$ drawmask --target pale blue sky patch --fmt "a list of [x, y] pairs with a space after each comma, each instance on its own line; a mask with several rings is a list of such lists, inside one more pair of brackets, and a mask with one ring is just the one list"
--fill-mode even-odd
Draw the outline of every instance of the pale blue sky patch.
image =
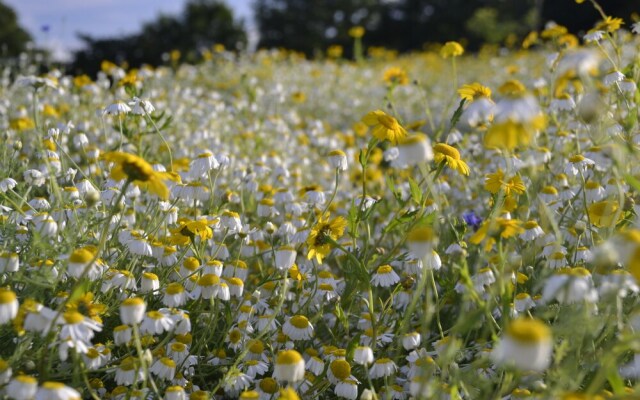
[[[37, 45], [49, 48], [57, 59], [64, 59], [69, 57], [69, 52], [80, 47], [82, 43], [77, 37], [77, 33], [85, 33], [95, 37], [113, 37], [133, 33], [139, 30], [143, 22], [152, 21], [159, 14], [177, 14], [181, 12], [186, 1], [182, 0], [4, 0], [17, 12], [20, 24], [26, 28], [33, 36]], [[233, 9], [236, 17], [244, 19], [245, 25], [249, 31], [253, 31], [251, 0], [227, 0], [227, 4]]]

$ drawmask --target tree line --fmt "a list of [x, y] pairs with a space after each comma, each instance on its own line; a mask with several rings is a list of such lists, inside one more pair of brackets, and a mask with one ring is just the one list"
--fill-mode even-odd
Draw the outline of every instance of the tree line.
[[[570, 32], [580, 33], [592, 28], [601, 17], [588, 0], [354, 0], [254, 0], [255, 25], [259, 33], [258, 48], [286, 48], [314, 57], [323, 55], [329, 46], [343, 46], [347, 58], [354, 39], [348, 33], [355, 25], [365, 29], [364, 46], [379, 46], [404, 52], [423, 49], [426, 44], [456, 40], [464, 42], [468, 50], [478, 50], [483, 43], [500, 44], [510, 40], [517, 43], [531, 31], [542, 29], [545, 22], [552, 20], [567, 27]], [[68, 66], [73, 72], [95, 73], [103, 60], [127, 64], [134, 67], [144, 64], [157, 65], [168, 62], [168, 54], [173, 54], [173, 61], [195, 62], [215, 44], [231, 50], [241, 50], [247, 47], [246, 25], [235, 18], [231, 9], [223, 0], [188, 0], [181, 15], [160, 15], [154, 20], [143, 25], [138, 33], [110, 38], [97, 38], [85, 33], [78, 34], [85, 46], [75, 53], [73, 62]], [[14, 56], [20, 53], [31, 39], [28, 33], [18, 25], [15, 13], [0, 1], [0, 55]], [[608, 0], [600, 2], [606, 14], [624, 18], [628, 25], [640, 10], [640, 0]]]

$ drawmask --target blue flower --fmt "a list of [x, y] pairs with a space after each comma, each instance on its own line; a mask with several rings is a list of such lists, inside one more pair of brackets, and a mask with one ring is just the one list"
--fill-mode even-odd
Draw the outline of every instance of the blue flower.
[[476, 215], [474, 211], [465, 211], [462, 216], [466, 224], [473, 227], [474, 231], [476, 231], [479, 227], [482, 222], [482, 219], [478, 216]]

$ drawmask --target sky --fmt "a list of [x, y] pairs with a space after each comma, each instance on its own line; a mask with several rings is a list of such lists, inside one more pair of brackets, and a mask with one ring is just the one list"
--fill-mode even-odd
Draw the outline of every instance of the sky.
[[[143, 22], [152, 21], [159, 13], [172, 14], [177, 14], [181, 12], [186, 0], [3, 0], [18, 13], [19, 23], [30, 32], [38, 46], [47, 48], [51, 50], [55, 58], [63, 61], [70, 57], [70, 51], [81, 47], [82, 42], [77, 39], [76, 33], [85, 33], [95, 37], [109, 37], [127, 34], [138, 31]], [[246, 26], [250, 29], [253, 24], [252, 17], [251, 0], [225, 0], [234, 11], [236, 18], [243, 18]]]

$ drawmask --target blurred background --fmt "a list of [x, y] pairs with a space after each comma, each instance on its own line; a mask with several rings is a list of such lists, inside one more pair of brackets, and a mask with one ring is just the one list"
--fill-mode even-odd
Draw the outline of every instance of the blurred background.
[[[356, 25], [366, 29], [362, 41], [365, 47], [377, 46], [404, 52], [424, 49], [432, 44], [453, 40], [463, 43], [468, 51], [478, 50], [484, 45], [517, 46], [529, 32], [539, 30], [550, 20], [566, 26], [570, 32], [579, 36], [593, 27], [602, 17], [587, 0], [271, 0], [0, 0], [0, 58], [14, 57], [24, 51], [39, 51], [47, 60], [60, 63], [73, 72], [93, 74], [98, 70], [102, 59], [135, 67], [145, 64], [156, 65], [173, 61], [195, 62], [213, 51], [228, 50], [252, 51], [261, 48], [285, 48], [303, 53], [308, 57], [322, 57], [330, 46], [342, 46], [345, 57], [350, 57], [353, 40], [348, 31]], [[640, 0], [600, 0], [600, 4], [606, 14], [624, 18], [627, 28], [640, 17], [634, 12], [640, 12]]]

